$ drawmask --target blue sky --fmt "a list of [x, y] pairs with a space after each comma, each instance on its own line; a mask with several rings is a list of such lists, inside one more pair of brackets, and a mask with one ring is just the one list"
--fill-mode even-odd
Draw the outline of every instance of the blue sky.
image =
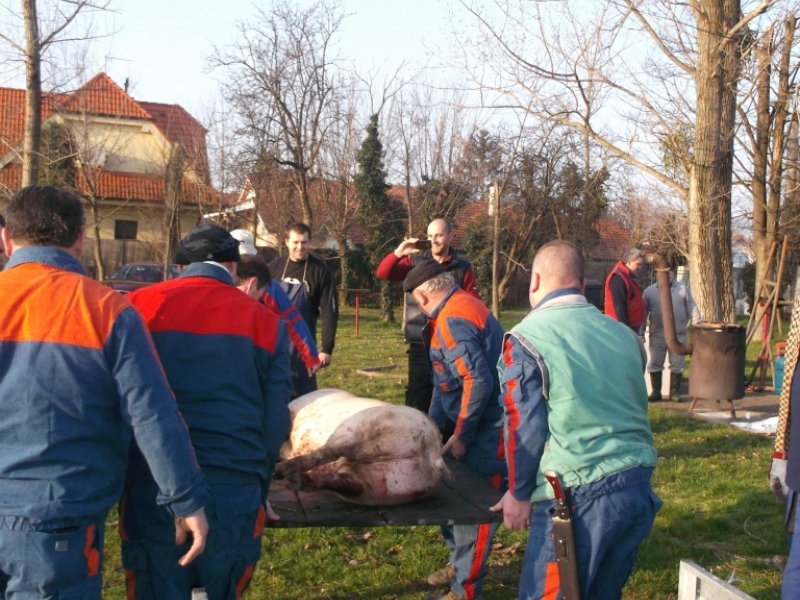
[[[255, 14], [252, 0], [115, 0], [120, 13], [115, 17], [116, 32], [111, 39], [99, 42], [95, 50], [97, 70], [103, 68], [120, 86], [129, 77], [131, 95], [142, 100], [180, 104], [198, 117], [214, 95], [214, 75], [205, 74], [205, 57], [209, 55], [214, 45], [224, 45], [234, 40], [236, 22]], [[438, 44], [447, 28], [447, 0], [344, 0], [342, 4], [348, 17], [344, 21], [340, 38], [343, 57], [353, 59], [359, 69], [381, 68], [387, 74], [403, 61], [419, 66], [426, 62], [426, 48]]]

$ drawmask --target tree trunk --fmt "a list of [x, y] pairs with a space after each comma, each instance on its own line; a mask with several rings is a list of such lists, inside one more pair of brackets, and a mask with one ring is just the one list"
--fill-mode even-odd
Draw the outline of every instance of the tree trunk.
[[[740, 75], [741, 53], [741, 34], [723, 41], [720, 49], [722, 74], [722, 109], [720, 113], [721, 129], [720, 133], [721, 155], [717, 200], [717, 211], [719, 222], [719, 248], [717, 252], [720, 258], [722, 319], [727, 322], [735, 322], [735, 302], [733, 286], [732, 221], [732, 189], [734, 158], [734, 142], [736, 126], [737, 84]], [[740, 0], [725, 0], [724, 6], [723, 31], [731, 31], [741, 17]]]
[[381, 281], [380, 284], [381, 308], [381, 318], [383, 322], [395, 322], [395, 316], [394, 311], [395, 305], [394, 290], [392, 289], [391, 282], [385, 281]]
[[350, 266], [348, 260], [347, 238], [341, 230], [340, 234], [337, 240], [339, 246], [340, 264], [341, 280], [339, 288], [339, 306], [344, 307], [349, 306], [348, 301], [348, 295], [346, 290], [349, 286], [350, 280]]
[[105, 278], [105, 268], [103, 260], [100, 234], [101, 224], [101, 218], [99, 214], [97, 199], [93, 198], [88, 200], [91, 209], [92, 221], [92, 235], [94, 243], [93, 254], [96, 267], [96, 275], [97, 281], [103, 281]]
[[769, 199], [767, 209], [767, 218], [768, 232], [772, 229], [772, 235], [775, 240], [779, 239], [779, 227], [783, 186], [783, 162], [787, 139], [786, 130], [789, 124], [790, 70], [790, 62], [796, 21], [794, 15], [786, 19], [783, 40], [783, 47], [778, 75], [778, 91], [773, 113], [771, 166], [768, 180], [769, 184]]
[[756, 120], [753, 177], [751, 184], [753, 197], [753, 247], [756, 263], [756, 282], [761, 281], [765, 275], [766, 262], [774, 239], [768, 236], [767, 219], [767, 171], [770, 118], [770, 90], [772, 40], [773, 32], [771, 28], [764, 36], [766, 43], [758, 45], [755, 52], [758, 66], [757, 83]]
[[732, 169], [733, 107], [735, 100], [735, 88], [731, 85], [739, 60], [735, 41], [726, 37], [730, 22], [736, 22], [740, 14], [739, 0], [709, 0], [700, 5], [698, 15], [698, 63], [695, 81], [697, 93], [694, 153], [690, 170], [688, 211], [690, 264], [693, 293], [705, 321], [722, 321], [730, 319], [733, 307], [730, 245], [730, 185]]
[[303, 221], [313, 232], [312, 215], [312, 210], [310, 204], [310, 197], [308, 187], [308, 179], [306, 171], [301, 169], [295, 171], [295, 186], [300, 196], [300, 201]]
[[406, 189], [408, 221], [407, 225], [408, 229], [408, 237], [414, 237], [413, 226], [413, 218], [412, 195], [411, 181], [409, 168], [411, 167], [406, 163], [405, 183]]
[[22, 186], [38, 184], [39, 155], [41, 142], [41, 51], [37, 11], [35, 0], [22, 0], [22, 4], [26, 43], [25, 54], [26, 76], [26, 105], [24, 142], [22, 172]]

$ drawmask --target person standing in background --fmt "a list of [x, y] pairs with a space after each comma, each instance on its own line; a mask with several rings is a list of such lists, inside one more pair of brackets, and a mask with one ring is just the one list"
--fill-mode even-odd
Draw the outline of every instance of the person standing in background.
[[[647, 368], [651, 384], [651, 392], [648, 399], [651, 403], [662, 400], [662, 376], [666, 356], [668, 351], [670, 376], [669, 387], [669, 400], [675, 402], [681, 402], [680, 389], [685, 363], [685, 356], [673, 354], [666, 346], [658, 284], [656, 283], [648, 287], [643, 294], [645, 316], [640, 333], [643, 336], [649, 320], [649, 360]], [[685, 343], [687, 338], [687, 322], [699, 323], [702, 319], [691, 293], [685, 284], [676, 280], [672, 271], [669, 271], [669, 277], [676, 335], [679, 343]]]
[[641, 250], [634, 248], [627, 251], [621, 260], [617, 262], [607, 278], [605, 284], [605, 297], [604, 308], [605, 314], [617, 321], [627, 325], [637, 333], [644, 322], [644, 303], [641, 289], [637, 281], [645, 262], [644, 254]]
[[[279, 256], [268, 264], [272, 274], [299, 312], [315, 339], [317, 330], [317, 321], [321, 320], [322, 326], [319, 357], [320, 369], [330, 364], [334, 347], [338, 318], [337, 290], [333, 275], [323, 260], [309, 253], [311, 230], [305, 223], [299, 222], [289, 226], [285, 233], [285, 243], [288, 249], [288, 256]], [[297, 348], [293, 348], [291, 354], [291, 371], [295, 397], [317, 390], [316, 373], [310, 375]]]

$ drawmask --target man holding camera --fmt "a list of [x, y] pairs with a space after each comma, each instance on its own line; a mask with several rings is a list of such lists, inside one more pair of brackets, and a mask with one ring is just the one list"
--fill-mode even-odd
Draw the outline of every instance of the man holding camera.
[[[385, 257], [376, 270], [376, 277], [389, 281], [403, 281], [412, 268], [426, 259], [434, 259], [444, 267], [445, 271], [453, 274], [456, 284], [473, 296], [480, 299], [477, 288], [477, 282], [471, 264], [465, 258], [458, 256], [450, 246], [453, 235], [450, 225], [443, 219], [434, 219], [427, 228], [427, 240], [412, 238], [406, 239], [392, 252]], [[420, 309], [412, 294], [406, 294], [403, 329], [406, 341], [409, 345], [407, 352], [409, 364], [405, 404], [427, 413], [430, 407], [433, 390], [430, 364], [426, 347], [426, 334], [430, 342], [427, 326], [427, 317]]]

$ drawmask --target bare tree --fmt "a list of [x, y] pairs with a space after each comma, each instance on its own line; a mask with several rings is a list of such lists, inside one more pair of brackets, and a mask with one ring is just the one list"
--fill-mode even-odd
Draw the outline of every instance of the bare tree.
[[210, 61], [211, 67], [224, 69], [227, 85], [228, 98], [244, 118], [252, 135], [267, 142], [262, 146], [277, 165], [290, 168], [305, 222], [312, 227], [313, 214], [309, 194], [309, 185], [331, 122], [330, 106], [335, 85], [336, 67], [333, 43], [343, 17], [338, 5], [321, 0], [307, 8], [300, 8], [288, 0], [280, 0], [267, 9], [258, 8], [255, 19], [239, 24], [237, 42], [216, 50]]
[[[26, 97], [26, 104], [24, 145], [22, 153], [22, 186], [34, 184], [38, 179], [39, 159], [42, 125], [42, 62], [50, 47], [61, 42], [86, 41], [95, 37], [91, 33], [91, 16], [92, 12], [109, 10], [112, 0], [78, 0], [62, 1], [50, 0], [41, 14], [36, 0], [21, 0], [21, 23], [7, 31], [0, 31], [0, 40], [5, 41], [25, 65]], [[87, 17], [83, 20], [84, 32], [73, 31], [82, 17]], [[24, 34], [22, 41], [17, 33], [21, 30]], [[2, 8], [14, 15], [9, 6]]]
[[790, 14], [783, 22], [770, 24], [759, 38], [751, 44], [753, 60], [748, 61], [749, 69], [742, 82], [745, 89], [738, 106], [743, 134], [740, 143], [745, 155], [737, 161], [745, 175], [742, 179], [752, 195], [752, 228], [753, 250], [756, 257], [756, 281], [772, 274], [764, 273], [771, 245], [781, 237], [782, 208], [784, 192], [784, 176], [789, 138], [788, 132], [792, 120], [791, 91], [795, 85], [798, 67], [791, 59], [796, 42], [795, 35], [796, 17]]
[[[469, 71], [488, 104], [530, 111], [534, 117], [572, 127], [613, 156], [621, 158], [685, 199], [689, 218], [689, 258], [694, 294], [705, 317], [713, 321], [733, 318], [731, 251], [731, 192], [736, 85], [739, 77], [740, 45], [749, 25], [769, 8], [781, 4], [783, 0], [746, 1], [747, 8], [744, 12], [738, 0], [716, 0], [682, 3], [653, 0], [620, 0], [588, 6], [586, 2], [520, 3], [510, 0], [497, 0], [499, 19], [468, 0], [459, 2], [477, 20], [483, 33], [467, 57]], [[656, 150], [663, 141], [670, 146], [684, 176], [675, 177]], [[678, 144], [686, 131], [691, 132], [690, 144]]]

